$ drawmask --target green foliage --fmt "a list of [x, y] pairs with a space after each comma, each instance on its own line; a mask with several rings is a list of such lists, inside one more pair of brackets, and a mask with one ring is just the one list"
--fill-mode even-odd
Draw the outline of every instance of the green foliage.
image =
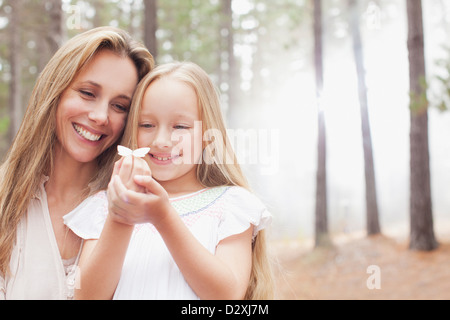
[[420, 93], [410, 92], [410, 108], [412, 112], [420, 113], [426, 110], [430, 107], [435, 108], [442, 112], [444, 112], [450, 109], [450, 48], [446, 48], [449, 53], [448, 58], [438, 60], [436, 63], [439, 74], [432, 75], [427, 82], [424, 77], [420, 79]]
[[440, 85], [442, 90], [442, 94], [441, 99], [437, 105], [440, 111], [447, 111], [450, 107], [450, 61], [448, 61], [446, 67], [447, 73], [447, 77], [445, 77], [437, 76], [436, 78]]
[[440, 74], [434, 76], [431, 80], [435, 88], [436, 88], [432, 94], [432, 105], [442, 112], [446, 111], [450, 109], [450, 47], [445, 49], [449, 52], [447, 59], [442, 59], [436, 62], [436, 63], [439, 68]]
[[410, 92], [410, 111], [416, 114], [419, 114], [426, 111], [430, 105], [427, 95], [428, 87], [427, 81], [426, 81], [425, 77], [421, 77], [419, 80], [420, 86], [420, 91], [419, 93], [415, 92]]
[[0, 135], [3, 135], [7, 133], [9, 127], [10, 121], [9, 117], [5, 116], [7, 117], [4, 117], [0, 118]]
[[159, 49], [160, 55], [159, 62], [165, 62], [173, 60], [189, 60], [198, 63], [209, 73], [215, 73], [220, 65], [221, 41], [221, 10], [220, 1], [205, 1], [187, 0], [183, 1], [173, 0], [159, 1], [158, 22], [159, 29], [158, 34]]

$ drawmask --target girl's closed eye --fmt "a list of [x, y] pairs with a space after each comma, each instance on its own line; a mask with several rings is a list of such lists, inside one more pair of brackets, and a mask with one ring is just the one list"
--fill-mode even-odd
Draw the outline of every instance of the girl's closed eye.
[[187, 130], [191, 128], [191, 127], [187, 125], [183, 125], [179, 124], [181, 125], [176, 125], [175, 124], [174, 129], [179, 130]]
[[139, 126], [141, 128], [149, 129], [154, 127], [154, 125], [150, 123], [140, 123]]

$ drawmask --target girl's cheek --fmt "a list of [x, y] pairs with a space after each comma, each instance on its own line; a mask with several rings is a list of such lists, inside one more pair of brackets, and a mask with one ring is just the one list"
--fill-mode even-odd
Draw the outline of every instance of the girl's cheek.
[[201, 161], [203, 153], [203, 144], [201, 140], [200, 141], [196, 140], [195, 142], [194, 140], [194, 146], [193, 144], [192, 151], [194, 164], [198, 164], [202, 162]]

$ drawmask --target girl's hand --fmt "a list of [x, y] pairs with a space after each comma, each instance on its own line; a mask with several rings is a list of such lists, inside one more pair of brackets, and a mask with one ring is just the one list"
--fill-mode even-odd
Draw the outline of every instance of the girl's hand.
[[141, 188], [145, 190], [144, 192], [138, 192], [127, 188], [118, 175], [114, 175], [108, 187], [108, 196], [110, 211], [116, 221], [130, 225], [146, 223], [151, 223], [157, 227], [170, 213], [174, 213], [169, 201], [169, 197], [164, 188], [149, 175], [137, 175], [133, 177], [136, 184]]
[[149, 167], [147, 163], [143, 158], [136, 157], [129, 155], [131, 156], [124, 157], [118, 173], [118, 175], [124, 184], [127, 189], [133, 190], [139, 192], [145, 192], [145, 189], [134, 182], [134, 176], [139, 175], [146, 175], [151, 176], [151, 172]]
[[124, 210], [126, 199], [121, 199], [117, 194], [114, 184], [114, 180], [118, 179], [126, 190], [130, 190], [143, 193], [146, 191], [144, 187], [137, 185], [134, 181], [134, 175], [140, 175], [151, 176], [151, 172], [147, 162], [143, 159], [130, 156], [122, 158], [115, 164], [111, 180], [109, 184], [107, 193], [109, 210], [110, 214], [115, 221], [120, 223], [133, 225], [134, 224], [131, 220], [127, 219], [126, 211]]

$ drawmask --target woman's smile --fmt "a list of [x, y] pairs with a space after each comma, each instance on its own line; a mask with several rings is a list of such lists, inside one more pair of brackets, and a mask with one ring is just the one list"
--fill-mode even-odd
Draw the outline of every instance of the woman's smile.
[[78, 135], [87, 140], [91, 142], [96, 142], [103, 138], [104, 136], [103, 134], [99, 133], [95, 133], [92, 131], [80, 125], [74, 123], [73, 126]]

